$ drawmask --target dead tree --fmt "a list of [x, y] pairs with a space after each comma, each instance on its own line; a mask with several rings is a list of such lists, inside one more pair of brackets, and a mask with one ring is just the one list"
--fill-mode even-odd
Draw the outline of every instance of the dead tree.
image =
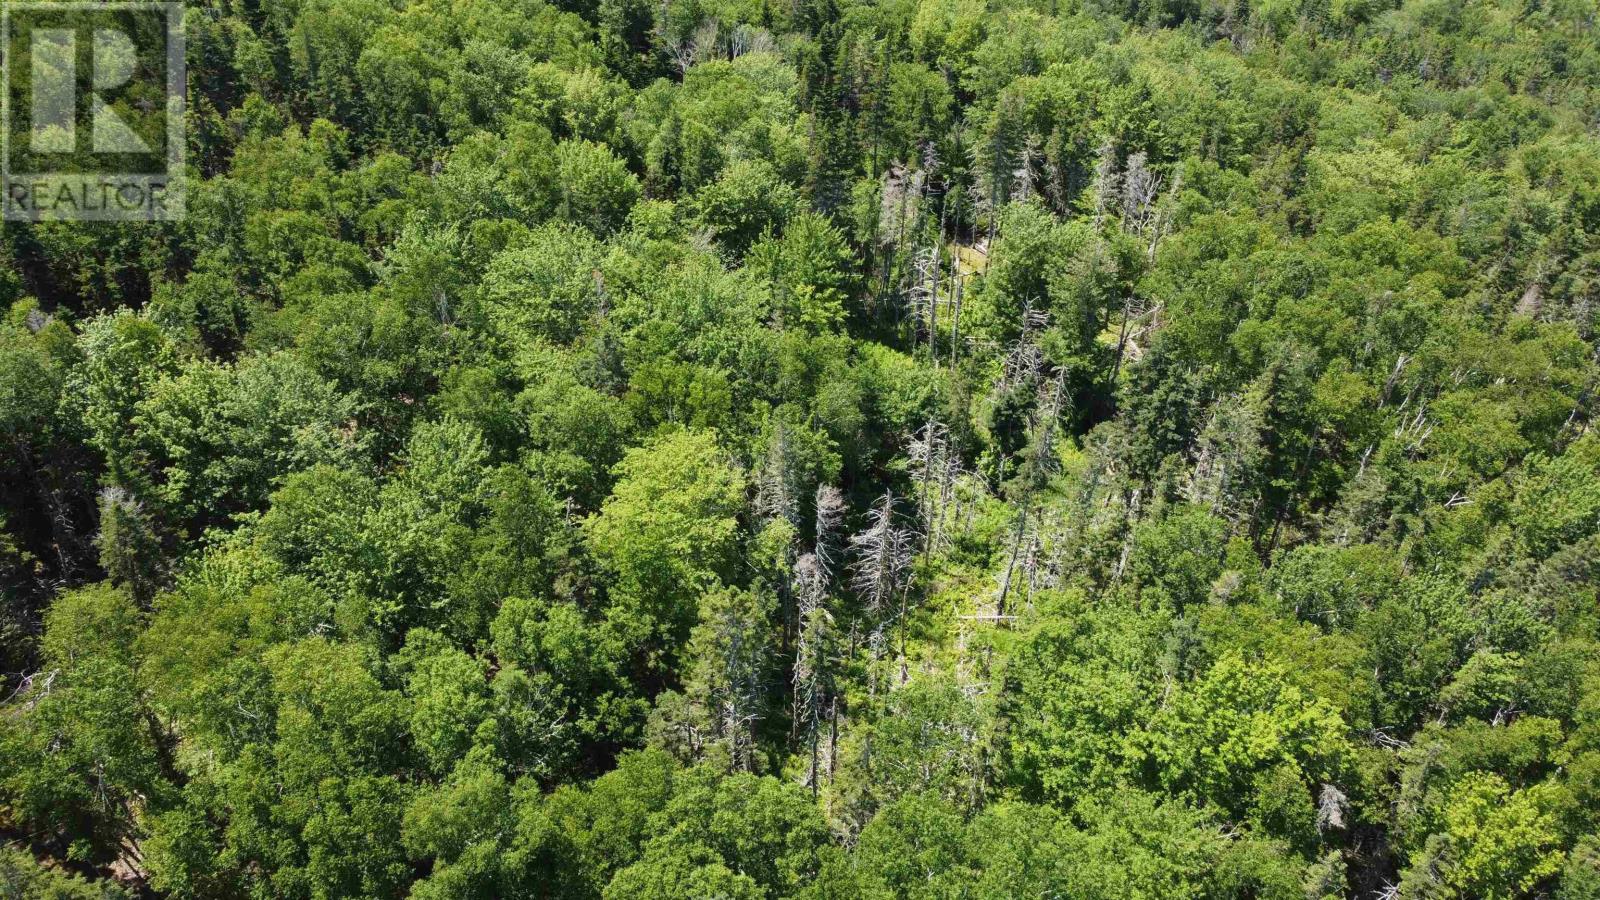
[[1198, 439], [1196, 461], [1185, 488], [1186, 500], [1209, 507], [1213, 513], [1235, 525], [1249, 513], [1249, 491], [1266, 453], [1261, 441], [1264, 419], [1262, 412], [1264, 400], [1258, 387], [1245, 395], [1228, 395], [1215, 405], [1210, 420]]
[[1009, 199], [1018, 202], [1025, 202], [1035, 196], [1035, 184], [1037, 176], [1037, 163], [1040, 156], [1039, 138], [1031, 133], [1025, 140], [1017, 155], [1017, 166], [1011, 171], [1011, 194]]
[[911, 288], [908, 295], [912, 312], [914, 336], [920, 338], [925, 333], [929, 348], [930, 358], [936, 359], [937, 313], [939, 282], [941, 269], [939, 249], [935, 246], [919, 250], [913, 261], [913, 275]]
[[1032, 382], [1037, 379], [1045, 357], [1036, 337], [1050, 325], [1048, 311], [1034, 309], [1031, 297], [1023, 309], [1020, 333], [1008, 348], [1006, 356], [1002, 363], [1001, 377], [997, 381], [993, 392], [996, 396], [1007, 391], [1016, 384]]
[[815, 497], [815, 530], [814, 552], [825, 583], [830, 583], [834, 576], [841, 549], [838, 543], [845, 510], [845, 504], [841, 493], [837, 488], [827, 485], [819, 485]]
[[868, 528], [851, 538], [853, 556], [851, 585], [865, 605], [872, 627], [868, 640], [876, 659], [881, 658], [886, 632], [898, 599], [902, 654], [905, 646], [904, 627], [906, 596], [913, 553], [911, 533], [894, 525], [894, 495], [888, 491], [868, 513]]
[[766, 457], [757, 478], [756, 511], [766, 521], [782, 520], [796, 526], [800, 525], [798, 492], [800, 479], [794, 463], [794, 453], [788, 427], [779, 420], [774, 426]]
[[954, 489], [954, 482], [960, 471], [960, 462], [949, 446], [949, 429], [940, 422], [930, 419], [913, 437], [908, 447], [908, 458], [910, 473], [917, 487], [916, 503], [922, 528], [924, 560], [947, 542], [947, 533], [944, 527], [945, 511]]
[[1117, 171], [1115, 145], [1108, 139], [1099, 148], [1092, 189], [1094, 221], [1097, 227], [1101, 226], [1115, 204], [1120, 193], [1120, 177]]
[[1002, 576], [996, 606], [996, 615], [1004, 616], [1014, 573], [1023, 551], [1036, 496], [1058, 469], [1056, 458], [1056, 428], [1063, 400], [1065, 373], [1058, 369], [1045, 394], [1036, 408], [1026, 456], [1013, 486], [1014, 500], [1017, 512], [1007, 564]]
[[796, 563], [794, 576], [799, 612], [799, 625], [792, 679], [793, 691], [792, 731], [804, 740], [809, 749], [810, 759], [806, 781], [815, 799], [818, 789], [822, 717], [828, 692], [827, 651], [833, 621], [826, 605], [828, 576], [815, 554], [806, 554]]
[[1161, 186], [1160, 176], [1147, 166], [1147, 153], [1140, 151], [1130, 155], [1122, 180], [1122, 209], [1124, 230], [1133, 234], [1142, 234], [1152, 219], [1152, 214]]

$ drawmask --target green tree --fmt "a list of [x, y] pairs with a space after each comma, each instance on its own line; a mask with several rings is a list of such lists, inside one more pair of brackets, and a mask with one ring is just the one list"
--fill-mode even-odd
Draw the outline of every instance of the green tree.
[[1441, 831], [1430, 836], [1426, 846], [1405, 874], [1402, 888], [1444, 897], [1478, 897], [1493, 900], [1530, 896], [1538, 885], [1561, 870], [1563, 855], [1551, 810], [1558, 789], [1545, 783], [1514, 791], [1500, 777], [1487, 773], [1472, 773], [1452, 788], [1442, 816]]
[[6, 896], [24, 900], [121, 900], [128, 895], [119, 887], [103, 882], [90, 882], [80, 877], [42, 866], [23, 850], [7, 848], [0, 851], [0, 889], [5, 891]]
[[0, 710], [0, 750], [10, 762], [0, 781], [0, 798], [11, 820], [60, 855], [81, 864], [103, 864], [119, 858], [135, 858], [139, 813], [144, 803], [158, 799], [169, 788], [163, 755], [166, 735], [151, 712], [140, 687], [132, 645], [142, 625], [140, 611], [126, 592], [103, 584], [61, 594], [47, 612], [41, 650], [46, 667], [21, 684], [23, 703]]
[[841, 232], [820, 215], [804, 213], [792, 218], [779, 237], [766, 238], [751, 250], [748, 265], [771, 284], [777, 307], [784, 321], [814, 331], [834, 330], [842, 325], [849, 311], [846, 306], [853, 275], [853, 258]]
[[[1268, 663], [1252, 663], [1236, 655], [1225, 655], [1206, 673], [1159, 711], [1135, 740], [1145, 764], [1161, 788], [1198, 804], [1219, 808], [1240, 819], [1250, 811], [1251, 805], [1281, 792], [1298, 790], [1305, 796], [1304, 812], [1310, 812], [1312, 791], [1338, 779], [1347, 753], [1344, 724], [1326, 701], [1308, 695], [1289, 680], [1281, 667]], [[1256, 781], [1262, 778], [1270, 779], [1271, 788]]]
[[744, 478], [710, 432], [674, 429], [627, 453], [615, 468], [616, 487], [586, 526], [590, 550], [614, 577], [608, 619], [640, 649], [660, 664], [675, 656], [693, 626], [699, 594], [734, 579], [738, 542], [737, 514], [743, 504]]
[[586, 227], [597, 234], [605, 234], [621, 224], [640, 195], [641, 189], [638, 180], [606, 146], [583, 141], [562, 141], [555, 148], [556, 177], [559, 188], [559, 199], [556, 211], [558, 216]]

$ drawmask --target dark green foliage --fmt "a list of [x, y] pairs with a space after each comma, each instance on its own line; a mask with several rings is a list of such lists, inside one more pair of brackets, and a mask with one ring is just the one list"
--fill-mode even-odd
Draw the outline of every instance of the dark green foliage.
[[308, 0], [189, 8], [189, 213], [178, 223], [6, 222], [0, 260], [0, 897], [257, 899], [828, 898], [1600, 898], [1600, 343], [1600, 58], [1591, 5], [1573, 0], [1123, 0], [1040, 5], [992, 0]]

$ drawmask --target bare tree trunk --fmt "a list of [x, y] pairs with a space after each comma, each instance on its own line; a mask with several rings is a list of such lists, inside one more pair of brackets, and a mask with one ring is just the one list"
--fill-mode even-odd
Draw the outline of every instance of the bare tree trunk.
[[959, 365], [959, 342], [960, 334], [959, 330], [963, 289], [963, 282], [960, 272], [959, 260], [955, 260], [953, 267], [954, 271], [953, 299], [952, 340], [951, 364], [953, 368]]
[[820, 729], [813, 729], [811, 733], [810, 746], [810, 760], [808, 778], [810, 785], [813, 802], [818, 798], [819, 790], [819, 751]]
[[1025, 528], [1026, 518], [1025, 513], [1019, 511], [1006, 567], [996, 605], [996, 615], [1005, 615], [1005, 606], [1011, 585], [1012, 577]]
[[937, 339], [939, 292], [942, 269], [942, 251], [939, 243], [936, 239], [934, 247], [933, 278], [929, 311], [929, 342], [930, 360], [936, 370], [938, 366]]
[[1041, 481], [1053, 467], [1053, 459], [1041, 458], [1053, 452], [1053, 432], [1062, 401], [1063, 375], [1058, 371], [1049, 402], [1039, 411], [1043, 415], [1036, 420], [1036, 428], [1041, 430], [1033, 448], [1034, 459], [1026, 465], [1034, 471], [1024, 470], [1024, 490], [1018, 501], [1018, 511], [1010, 550], [996, 606], [997, 615], [1004, 615], [1016, 563], [1020, 553], [1035, 493]]
[[936, 371], [939, 365], [937, 346], [937, 331], [938, 319], [937, 314], [943, 270], [944, 239], [948, 206], [947, 191], [940, 197], [940, 208], [938, 224], [934, 242], [935, 252], [935, 266], [933, 292], [930, 319], [930, 357]]
[[1118, 340], [1114, 356], [1113, 366], [1110, 375], [1110, 382], [1113, 389], [1117, 380], [1125, 351], [1128, 334], [1130, 317], [1130, 296], [1124, 295], [1121, 312], [1121, 321]]
[[900, 684], [904, 685], [908, 680], [907, 634], [908, 630], [908, 602], [909, 584], [902, 587], [901, 591], [899, 611], [899, 632]]
[[828, 777], [831, 785], [836, 778], [838, 738], [838, 697], [831, 697], [830, 710], [829, 748], [828, 759]]

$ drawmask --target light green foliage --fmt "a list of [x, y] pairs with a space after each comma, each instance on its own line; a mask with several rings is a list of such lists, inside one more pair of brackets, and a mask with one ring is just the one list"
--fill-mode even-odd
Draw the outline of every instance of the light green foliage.
[[124, 586], [138, 603], [148, 604], [162, 577], [160, 569], [161, 542], [150, 517], [139, 502], [119, 487], [109, 487], [102, 490], [100, 500], [100, 533], [96, 539], [99, 551], [99, 563], [113, 583]]
[[365, 578], [364, 593], [373, 600], [371, 615], [377, 627], [403, 633], [405, 624], [422, 624], [445, 610], [436, 605], [446, 581], [465, 557], [472, 533], [469, 526], [481, 512], [484, 497], [487, 454], [481, 435], [464, 423], [448, 421], [421, 426], [414, 434], [405, 452], [406, 467], [379, 491], [377, 508], [363, 522], [361, 539], [381, 561], [379, 568], [361, 573]]
[[607, 887], [603, 896], [608, 900], [686, 900], [703, 897], [727, 898], [731, 900], [755, 900], [762, 896], [758, 886], [748, 877], [733, 871], [716, 861], [692, 853], [686, 856], [651, 855], [620, 872]]
[[1521, 541], [1534, 556], [1546, 556], [1560, 546], [1575, 543], [1592, 534], [1600, 511], [1600, 443], [1592, 437], [1586, 437], [1574, 443], [1559, 457], [1552, 459], [1542, 457], [1531, 459], [1524, 476], [1529, 481], [1518, 493], [1513, 513], [1516, 532]]
[[1078, 598], [1068, 598], [1027, 632], [1007, 669], [1010, 733], [1009, 774], [1024, 790], [1026, 796], [1068, 806], [1086, 794], [1117, 785], [1126, 771], [1132, 749], [1126, 737], [1142, 720], [1158, 675], [1157, 663], [1159, 619], [1124, 609], [1097, 609]]
[[1381, 547], [1366, 545], [1345, 548], [1308, 545], [1290, 552], [1273, 567], [1269, 590], [1277, 607], [1301, 619], [1326, 627], [1335, 627], [1354, 622], [1392, 596], [1399, 588], [1400, 574], [1397, 560]]
[[419, 748], [436, 772], [442, 773], [454, 761], [463, 757], [477, 741], [479, 733], [488, 722], [490, 711], [484, 667], [469, 655], [452, 647], [438, 634], [418, 628], [409, 634], [405, 646], [395, 660], [406, 676], [407, 692], [410, 698], [410, 731]]
[[930, 885], [958, 868], [963, 858], [962, 822], [958, 811], [933, 796], [915, 795], [903, 798], [881, 810], [861, 833], [855, 859], [866, 887], [863, 893], [869, 896], [926, 896]]
[[771, 897], [792, 896], [817, 873], [820, 851], [828, 842], [826, 823], [809, 797], [792, 785], [744, 774], [722, 777], [703, 767], [689, 772], [674, 782], [674, 797], [653, 819], [659, 830], [645, 843], [641, 859], [617, 873], [604, 892], [606, 897], [677, 897], [708, 896], [697, 891], [721, 891], [726, 896]]
[[1561, 887], [1557, 895], [1562, 900], [1587, 900], [1600, 895], [1600, 859], [1596, 858], [1596, 838], [1589, 837], [1580, 840], [1571, 853], [1561, 879]]
[[1218, 806], [1238, 816], [1257, 798], [1274, 803], [1292, 801], [1297, 790], [1306, 801], [1300, 805], [1309, 817], [1311, 795], [1320, 785], [1337, 780], [1347, 748], [1344, 725], [1330, 705], [1295, 686], [1279, 665], [1251, 663], [1235, 655], [1225, 655], [1204, 675], [1162, 707], [1136, 741], [1161, 787], [1202, 806]]
[[630, 691], [622, 673], [627, 650], [617, 632], [602, 622], [589, 621], [570, 603], [548, 604], [515, 596], [506, 600], [491, 626], [492, 647], [500, 667], [493, 683], [505, 756], [512, 764], [553, 775], [582, 741], [629, 727], [638, 714], [641, 701]]
[[1439, 824], [1443, 830], [1431, 836], [1417, 863], [1406, 874], [1406, 886], [1441, 897], [1478, 897], [1494, 900], [1526, 896], [1541, 882], [1560, 871], [1564, 854], [1557, 848], [1559, 839], [1549, 808], [1555, 793], [1550, 785], [1535, 785], [1522, 790], [1512, 790], [1499, 775], [1474, 773], [1462, 779], [1451, 790]]
[[548, 129], [533, 123], [518, 123], [508, 128], [504, 136], [483, 132], [468, 137], [452, 149], [440, 178], [447, 207], [458, 221], [466, 222], [476, 218], [512, 219], [529, 225], [539, 221], [552, 210], [558, 201], [554, 183], [556, 167], [555, 143]]
[[741, 160], [726, 167], [716, 181], [700, 189], [691, 200], [698, 223], [711, 231], [723, 245], [736, 253], [751, 247], [764, 234], [781, 232], [791, 216], [795, 214], [799, 198], [793, 188], [779, 179], [770, 164], [757, 160]]
[[416, 796], [405, 809], [402, 837], [409, 853], [416, 857], [437, 859], [441, 867], [416, 890], [423, 896], [451, 896], [497, 890], [501, 876], [497, 845], [510, 826], [514, 811], [507, 781], [479, 749], [464, 756], [437, 790]]
[[974, 809], [982, 803], [988, 742], [986, 712], [957, 686], [920, 679], [897, 688], [887, 700], [881, 716], [861, 738], [859, 776], [864, 782], [855, 788], [868, 800], [886, 803], [914, 793], [937, 797], [959, 809]]
[[842, 325], [847, 312], [845, 303], [850, 285], [851, 254], [839, 230], [815, 214], [800, 214], [787, 224], [780, 237], [769, 238], [752, 248], [748, 265], [771, 284], [775, 297], [775, 304], [784, 321], [814, 331], [829, 331]]
[[175, 361], [167, 338], [156, 326], [126, 310], [88, 322], [78, 341], [84, 360], [69, 387], [77, 413], [90, 431], [94, 447], [106, 457], [108, 467], [118, 474], [130, 474], [137, 469], [134, 454], [134, 421], [138, 404], [147, 396], [158, 379], [173, 370]]
[[789, 177], [799, 174], [805, 157], [804, 120], [798, 120], [794, 102], [797, 74], [774, 53], [749, 53], [731, 61], [711, 60], [691, 68], [680, 85], [659, 82], [636, 95], [634, 120], [629, 126], [629, 140], [644, 159], [646, 185], [674, 185], [691, 192], [712, 181], [728, 162], [743, 157], [766, 158], [780, 174]]
[[482, 282], [487, 317], [509, 342], [518, 343], [537, 338], [558, 343], [570, 342], [596, 312], [601, 298], [596, 272], [600, 259], [600, 246], [588, 232], [568, 226], [549, 225], [534, 230], [526, 237], [491, 260]]
[[667, 433], [624, 456], [615, 469], [616, 485], [599, 512], [587, 523], [588, 542], [597, 559], [615, 573], [611, 619], [620, 631], [654, 652], [670, 652], [685, 639], [693, 620], [697, 595], [731, 577], [737, 534], [736, 512], [742, 501], [744, 475], [731, 466], [712, 433], [680, 429]]
[[524, 464], [560, 495], [573, 497], [583, 509], [594, 509], [604, 500], [610, 481], [610, 470], [620, 458], [635, 424], [627, 406], [619, 399], [580, 381], [568, 360], [548, 354], [530, 354], [528, 387], [516, 398], [516, 407], [525, 417], [529, 439], [524, 451]]
[[620, 756], [614, 769], [587, 785], [566, 786], [553, 793], [543, 805], [552, 824], [572, 842], [579, 870], [593, 895], [599, 893], [616, 872], [638, 860], [642, 845], [656, 832], [654, 816], [668, 804], [679, 771], [670, 756], [658, 751], [649, 750]]
[[162, 735], [141, 698], [130, 649], [140, 627], [140, 613], [127, 594], [104, 584], [62, 594], [48, 612], [41, 649], [46, 667], [29, 681], [19, 703], [0, 709], [0, 752], [9, 762], [0, 784], [6, 798], [6, 817], [56, 843], [66, 856], [79, 863], [104, 862], [118, 855], [122, 842], [133, 838], [130, 813], [141, 800], [163, 789], [158, 743]]
[[960, 72], [964, 70], [968, 58], [983, 37], [984, 11], [982, 4], [957, 0], [926, 0], [918, 5], [911, 32], [912, 45], [920, 58]]
[[736, 769], [747, 771], [754, 767], [755, 732], [766, 712], [761, 697], [776, 660], [770, 622], [776, 612], [773, 598], [761, 585], [749, 590], [722, 588], [709, 591], [700, 600], [697, 619], [684, 654], [684, 703], [681, 709], [667, 696], [660, 697], [650, 729], [655, 744], [675, 748], [679, 756], [689, 761], [708, 756]]
[[564, 141], [556, 146], [556, 179], [561, 191], [556, 213], [562, 218], [588, 227], [593, 232], [603, 234], [622, 223], [640, 193], [639, 181], [618, 158], [605, 146], [582, 141]]
[[[1069, 867], [1065, 880], [1075, 895], [1098, 898], [1127, 897], [1200, 897], [1233, 895], [1226, 885], [1228, 857], [1249, 847], [1249, 843], [1233, 847], [1198, 814], [1176, 803], [1159, 801], [1136, 791], [1093, 801], [1084, 814], [1089, 826], [1079, 833], [1065, 835], [1063, 854], [1067, 860], [1085, 860], [1085, 865]], [[1234, 890], [1260, 891], [1263, 885], [1234, 886]], [[1267, 891], [1262, 896], [1286, 896], [1281, 892]]]
[[137, 448], [154, 484], [154, 497], [176, 522], [214, 521], [232, 510], [216, 500], [225, 496], [240, 508], [259, 508], [284, 475], [319, 464], [341, 465], [360, 456], [347, 426], [356, 411], [352, 402], [290, 354], [252, 357], [247, 363], [230, 369], [201, 361], [154, 385], [134, 411]]
[[1000, 346], [1019, 337], [1025, 310], [1044, 312], [1054, 316], [1069, 329], [1080, 331], [1089, 314], [1088, 310], [1054, 309], [1052, 291], [1059, 288], [1058, 267], [1063, 266], [1073, 253], [1068, 234], [1043, 207], [1036, 204], [1020, 204], [1007, 209], [1004, 220], [998, 228], [1004, 239], [997, 240], [989, 261], [989, 273], [981, 283], [981, 290], [972, 300], [970, 328]]
[[1225, 536], [1224, 524], [1202, 509], [1179, 508], [1160, 521], [1148, 520], [1135, 529], [1132, 539], [1133, 547], [1128, 562], [1129, 582], [1138, 588], [1139, 603], [1180, 612], [1203, 603], [1209, 598], [1213, 582], [1222, 574]]
[[[407, 788], [393, 778], [373, 774], [396, 762], [402, 747], [394, 738], [405, 733], [398, 693], [384, 689], [365, 666], [356, 648], [312, 638], [276, 646], [264, 655], [268, 679], [262, 712], [274, 716], [275, 730], [271, 745], [252, 743], [190, 783], [185, 791], [187, 801], [201, 811], [232, 807], [240, 811], [235, 827], [218, 834], [195, 828], [193, 817], [166, 817], [155, 822], [156, 835], [167, 843], [166, 861], [179, 866], [157, 873], [176, 891], [201, 891], [207, 879], [254, 881], [262, 892], [371, 896], [391, 892], [405, 871], [397, 809], [406, 800]], [[221, 853], [198, 855], [194, 846], [219, 842]]]

